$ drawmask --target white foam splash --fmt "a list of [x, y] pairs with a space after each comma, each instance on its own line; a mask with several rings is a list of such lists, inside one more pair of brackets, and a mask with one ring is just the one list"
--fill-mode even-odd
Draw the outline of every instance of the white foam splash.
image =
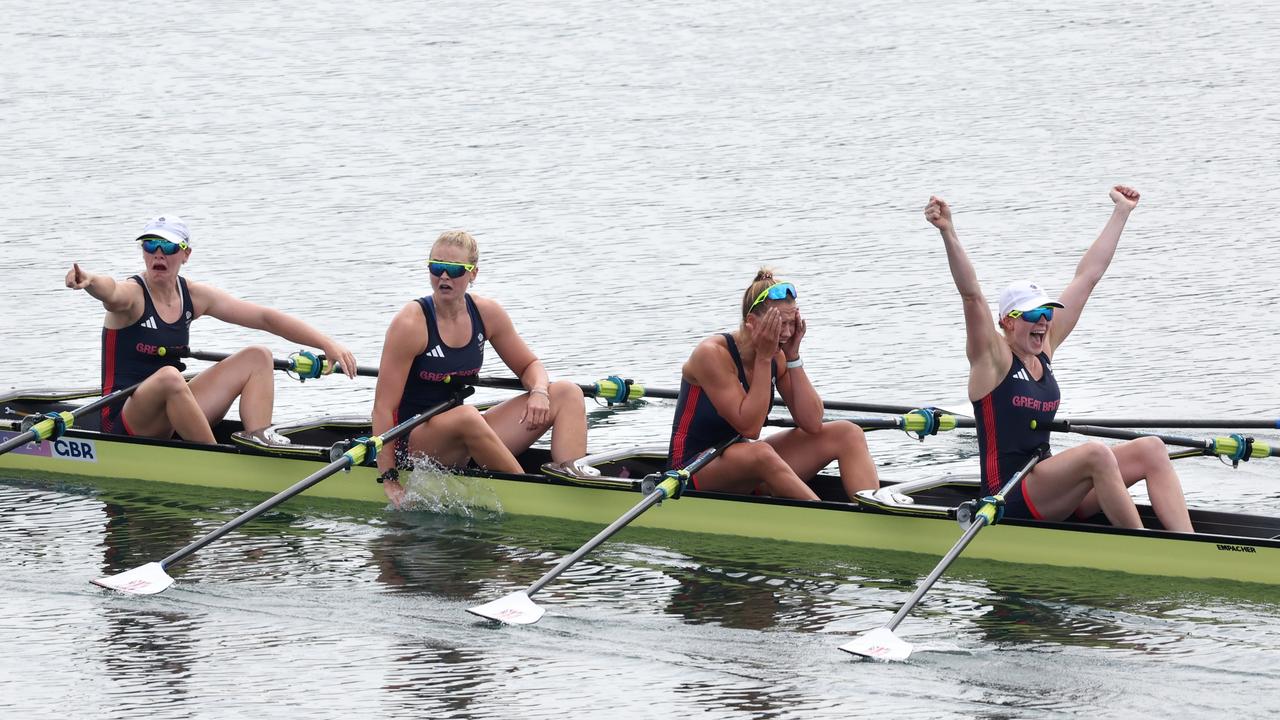
[[401, 481], [406, 491], [405, 498], [400, 509], [406, 511], [424, 511], [436, 514], [473, 518], [490, 519], [502, 515], [503, 511], [500, 500], [487, 479], [457, 475], [429, 458], [419, 457], [414, 459], [414, 468], [411, 473], [402, 474]]

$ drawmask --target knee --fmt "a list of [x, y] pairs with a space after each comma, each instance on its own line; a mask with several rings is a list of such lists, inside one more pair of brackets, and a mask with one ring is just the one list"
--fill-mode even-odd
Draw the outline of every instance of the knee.
[[548, 388], [549, 398], [554, 404], [563, 405], [585, 407], [583, 390], [576, 384], [565, 380], [560, 380], [551, 383]]
[[758, 468], [764, 473], [770, 473], [787, 464], [772, 446], [765, 442], [752, 442], [745, 444], [746, 457], [753, 466]]
[[1149, 464], [1164, 464], [1169, 462], [1168, 452], [1163, 441], [1156, 437], [1152, 436], [1148, 436], [1137, 439], [1133, 441], [1134, 445], [1139, 449], [1142, 456]]
[[167, 394], [178, 393], [188, 391], [187, 381], [176, 367], [166, 366], [161, 368], [148, 378], [148, 382]]
[[245, 358], [245, 362], [249, 363], [256, 369], [264, 367], [270, 369], [273, 367], [274, 359], [269, 348], [261, 345], [245, 347], [240, 353]]
[[838, 447], [856, 446], [861, 447], [866, 447], [866, 438], [864, 430], [854, 423], [846, 420], [824, 422], [824, 434], [836, 441]]
[[1091, 441], [1081, 446], [1089, 467], [1094, 474], [1118, 472], [1119, 466], [1114, 453], [1109, 446], [1101, 442]]

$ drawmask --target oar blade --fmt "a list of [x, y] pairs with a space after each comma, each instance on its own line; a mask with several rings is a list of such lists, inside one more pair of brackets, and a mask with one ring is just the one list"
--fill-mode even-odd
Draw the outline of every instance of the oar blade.
[[840, 646], [841, 650], [872, 660], [902, 662], [908, 659], [913, 649], [911, 644], [901, 639], [888, 626], [882, 626], [858, 636], [849, 642]]
[[545, 610], [532, 601], [526, 591], [521, 590], [485, 604], [470, 608], [467, 612], [489, 619], [508, 624], [516, 624], [523, 625], [536, 623], [545, 614]]
[[163, 566], [158, 562], [153, 562], [118, 574], [90, 580], [93, 584], [109, 589], [131, 594], [148, 595], [160, 593], [172, 585], [174, 581], [166, 572]]

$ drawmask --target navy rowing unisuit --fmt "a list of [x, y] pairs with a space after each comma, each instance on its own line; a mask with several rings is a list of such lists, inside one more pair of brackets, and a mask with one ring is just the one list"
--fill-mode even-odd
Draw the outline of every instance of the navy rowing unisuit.
[[[718, 413], [711, 401], [700, 386], [692, 384], [682, 378], [676, 406], [668, 455], [668, 467], [674, 469], [683, 467], [705, 449], [718, 445], [736, 434], [736, 430]], [[721, 333], [736, 367], [738, 377], [744, 389], [749, 391], [749, 386], [740, 354], [731, 333]], [[772, 385], [777, 373], [774, 366], [770, 380], [772, 397]], [[696, 475], [691, 480], [692, 487], [697, 490]]]
[[[1060, 391], [1046, 354], [1038, 354], [1042, 370], [1041, 378], [1035, 379], [1016, 354], [1003, 381], [988, 395], [973, 403], [981, 458], [982, 495], [991, 495], [999, 491], [1005, 482], [1024, 466], [1049, 439], [1048, 425], [1053, 420], [1060, 402]], [[1042, 519], [1024, 491], [1026, 485], [1023, 481], [1006, 499], [1005, 516]], [[1031, 429], [1032, 421], [1036, 421], [1038, 429]]]
[[425, 318], [428, 340], [426, 349], [414, 359], [407, 378], [395, 419], [396, 423], [419, 413], [431, 406], [446, 401], [452, 396], [456, 379], [468, 379], [478, 375], [483, 364], [485, 340], [485, 328], [477, 306], [467, 293], [464, 297], [471, 324], [468, 343], [460, 347], [451, 347], [444, 343], [439, 332], [433, 298], [429, 295], [418, 299]]
[[[103, 328], [101, 346], [101, 374], [103, 395], [141, 382], [163, 367], [170, 366], [182, 369], [181, 356], [187, 351], [189, 343], [189, 327], [195, 316], [192, 302], [185, 278], [177, 277], [182, 310], [175, 322], [166, 322], [157, 311], [143, 276], [135, 275], [128, 279], [142, 286], [144, 297], [144, 311], [138, 320], [125, 328], [115, 329]], [[132, 434], [122, 418], [123, 403], [104, 406], [101, 411], [101, 430], [105, 433]]]

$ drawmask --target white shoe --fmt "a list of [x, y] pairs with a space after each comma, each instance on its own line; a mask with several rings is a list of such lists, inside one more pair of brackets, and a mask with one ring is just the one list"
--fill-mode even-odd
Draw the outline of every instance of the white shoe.
[[914, 500], [909, 496], [904, 494], [893, 492], [890, 488], [886, 487], [877, 489], [872, 495], [872, 497], [886, 504], [899, 505], [910, 505], [914, 504]]
[[245, 433], [248, 437], [252, 438], [265, 445], [273, 446], [286, 445], [291, 445], [291, 439], [274, 431], [272, 427], [268, 427], [261, 430]]

